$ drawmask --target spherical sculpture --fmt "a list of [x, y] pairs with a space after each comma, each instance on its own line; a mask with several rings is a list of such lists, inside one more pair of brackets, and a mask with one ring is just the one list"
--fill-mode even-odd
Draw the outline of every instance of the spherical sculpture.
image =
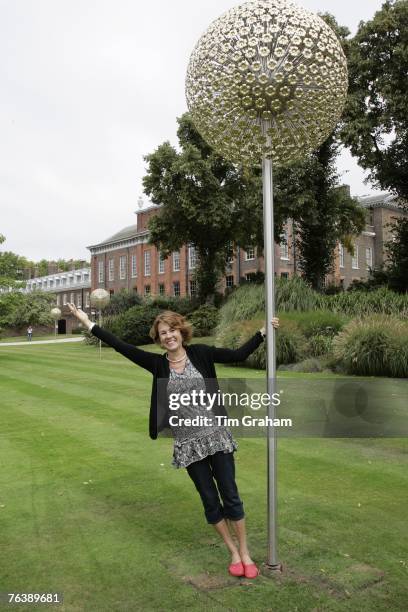
[[194, 123], [206, 141], [225, 158], [233, 162], [248, 165], [260, 164], [262, 157], [271, 158], [275, 163], [284, 164], [300, 159], [318, 147], [331, 133], [340, 117], [347, 94], [347, 62], [337, 37], [328, 25], [318, 16], [285, 0], [262, 0], [248, 2], [232, 9], [213, 22], [198, 42], [191, 56], [187, 72], [186, 85], [187, 103]]
[[91, 304], [98, 309], [102, 309], [105, 305], [109, 303], [110, 298], [110, 294], [104, 289], [100, 288], [101, 289], [96, 289], [91, 293], [90, 298]]
[[57, 320], [61, 317], [61, 311], [60, 309], [56, 307], [51, 310], [51, 314], [54, 319]]

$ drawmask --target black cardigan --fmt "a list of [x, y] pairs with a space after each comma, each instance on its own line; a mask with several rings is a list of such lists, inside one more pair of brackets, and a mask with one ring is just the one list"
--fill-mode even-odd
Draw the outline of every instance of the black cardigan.
[[[135, 363], [153, 374], [153, 380], [150, 405], [149, 426], [149, 434], [152, 439], [157, 439], [158, 433], [168, 426], [168, 401], [165, 386], [157, 382], [169, 378], [170, 374], [169, 362], [165, 355], [146, 351], [119, 339], [111, 333], [95, 324], [91, 330], [92, 334]], [[250, 354], [254, 352], [264, 339], [259, 330], [247, 342], [237, 349], [220, 348], [203, 344], [186, 345], [185, 349], [191, 362], [204, 378], [208, 392], [215, 392], [219, 390], [214, 363], [233, 363], [245, 361]], [[215, 404], [214, 413], [226, 414], [225, 410], [222, 405]]]

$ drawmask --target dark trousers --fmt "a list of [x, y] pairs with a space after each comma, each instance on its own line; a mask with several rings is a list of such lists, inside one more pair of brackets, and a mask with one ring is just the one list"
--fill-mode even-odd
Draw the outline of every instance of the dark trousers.
[[[229, 453], [219, 452], [191, 464], [186, 468], [190, 477], [194, 483], [203, 503], [205, 515], [208, 523], [213, 524], [220, 522], [224, 517], [233, 520], [239, 520], [245, 517], [242, 500], [240, 499], [235, 479], [235, 466], [233, 452]], [[223, 504], [223, 506], [218, 495], [220, 494]]]

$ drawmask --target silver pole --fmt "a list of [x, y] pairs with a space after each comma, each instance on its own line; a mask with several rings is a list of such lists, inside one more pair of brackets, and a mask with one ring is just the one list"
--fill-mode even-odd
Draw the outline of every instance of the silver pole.
[[[100, 328], [102, 325], [102, 317], [101, 310], [99, 310], [98, 317], [98, 324]], [[102, 357], [102, 342], [103, 341], [99, 340], [99, 352], [100, 360]]]
[[[275, 385], [276, 369], [275, 331], [272, 325], [272, 321], [275, 311], [274, 284], [274, 237], [273, 214], [273, 184], [272, 161], [264, 157], [262, 167], [263, 189], [264, 251], [265, 279], [266, 319], [267, 339], [267, 390], [270, 398], [273, 394]], [[267, 496], [268, 514], [268, 545], [267, 564], [273, 569], [282, 569], [278, 561], [277, 546], [277, 442], [275, 429], [272, 425], [267, 427], [267, 464], [268, 492]], [[268, 418], [275, 419], [275, 406], [269, 401], [268, 410]]]

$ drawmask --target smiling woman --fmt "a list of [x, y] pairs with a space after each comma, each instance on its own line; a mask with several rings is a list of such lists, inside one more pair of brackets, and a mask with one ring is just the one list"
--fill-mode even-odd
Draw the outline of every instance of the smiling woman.
[[[67, 304], [72, 314], [97, 337], [135, 363], [152, 373], [153, 381], [150, 406], [149, 428], [150, 438], [156, 439], [159, 432], [169, 426], [174, 438], [173, 467], [186, 469], [201, 498], [207, 522], [215, 527], [231, 554], [231, 563], [228, 570], [231, 575], [255, 578], [260, 572], [248, 553], [244, 511], [235, 480], [235, 466], [233, 453], [239, 448], [229, 429], [214, 418], [203, 422], [200, 416], [215, 417], [212, 407], [205, 400], [198, 404], [192, 397], [205, 397], [206, 389], [219, 390], [214, 363], [233, 363], [244, 361], [262, 342], [266, 334], [264, 327], [238, 349], [219, 348], [202, 344], [189, 345], [192, 335], [192, 326], [181, 314], [165, 310], [156, 317], [149, 333], [154, 342], [167, 351], [160, 355], [126, 343], [89, 320], [88, 316], [73, 304]], [[169, 420], [169, 397], [174, 393], [188, 394], [192, 401], [182, 403], [177, 415], [182, 421], [176, 424]], [[165, 401], [158, 395], [158, 380], [166, 382]], [[235, 546], [226, 518], [230, 520], [238, 537], [239, 547]], [[278, 320], [273, 318], [272, 325], [278, 327]]]

